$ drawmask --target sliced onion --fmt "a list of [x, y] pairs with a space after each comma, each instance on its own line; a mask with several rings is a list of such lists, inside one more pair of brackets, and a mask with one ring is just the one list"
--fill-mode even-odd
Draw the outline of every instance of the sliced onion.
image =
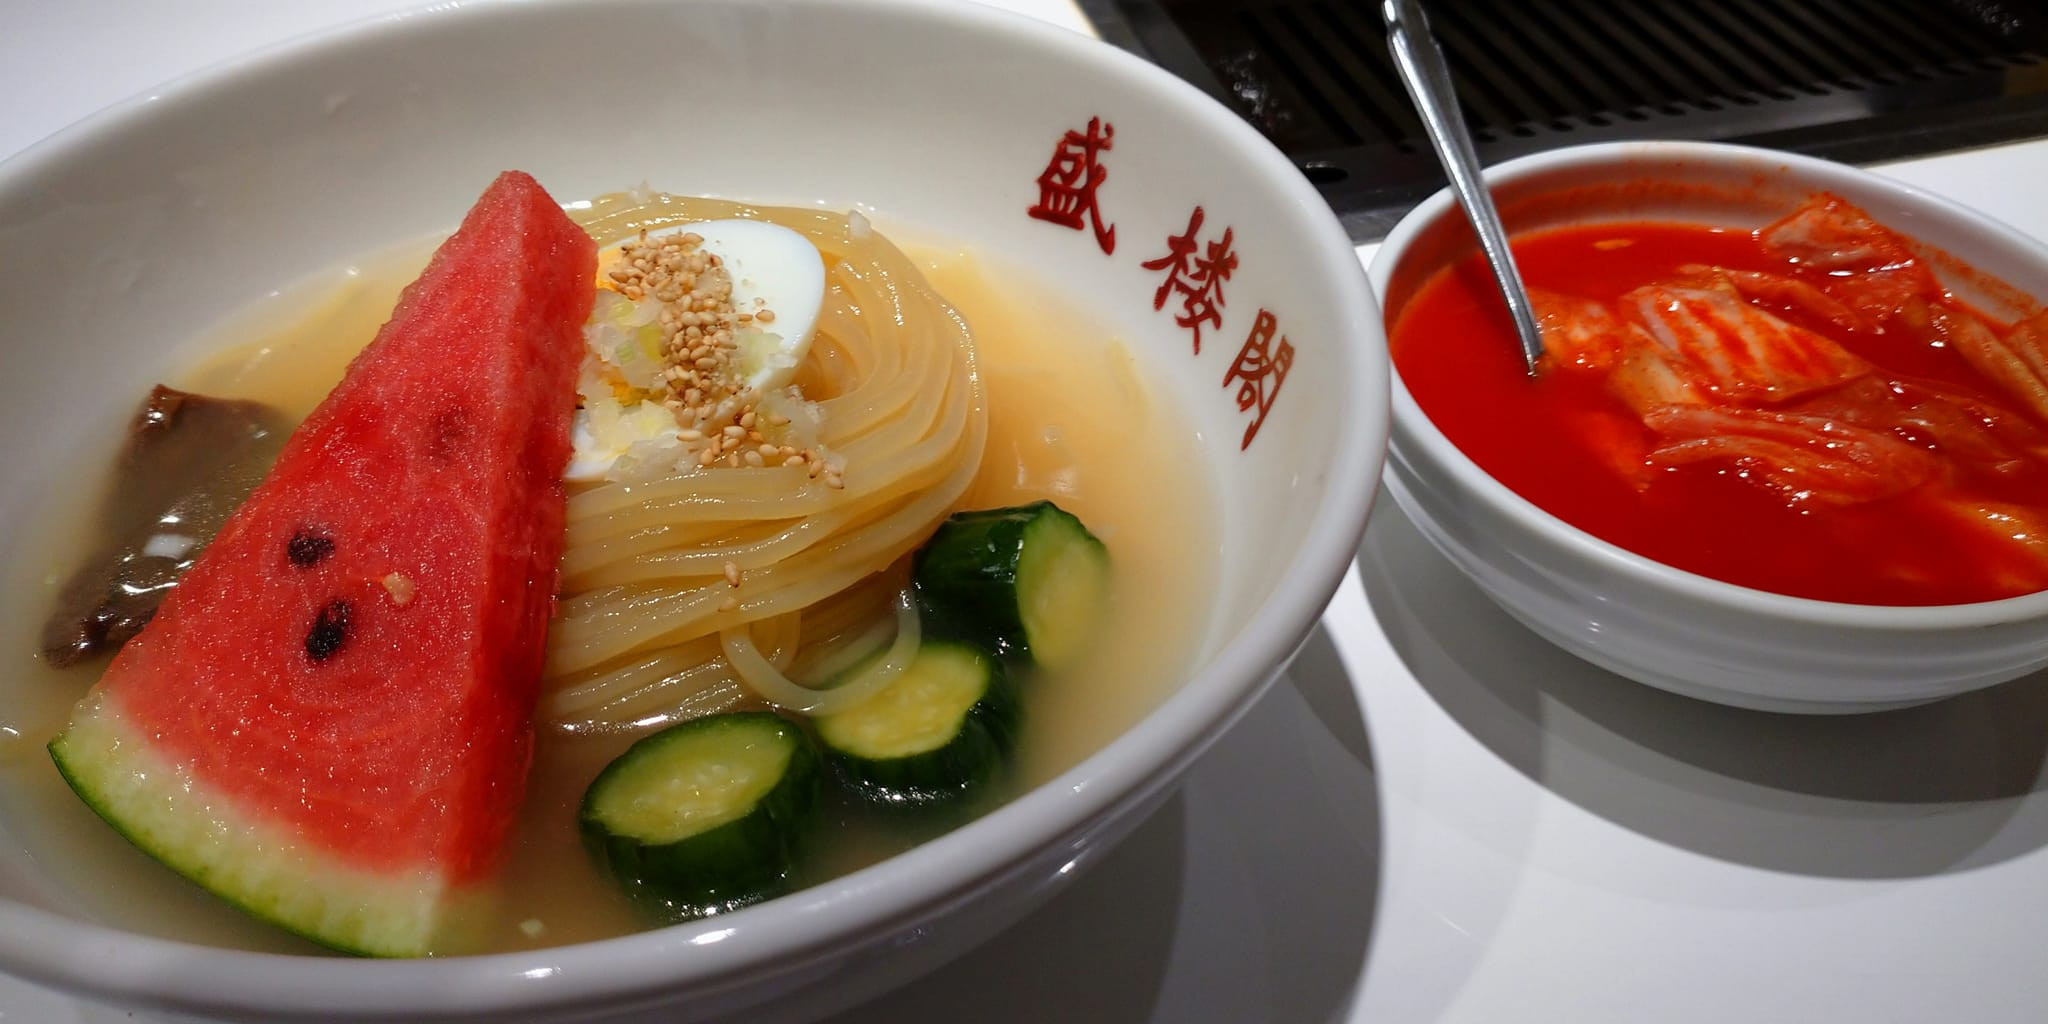
[[888, 621], [878, 620], [852, 638], [842, 643], [807, 666], [803, 675], [820, 680], [831, 679], [888, 646], [896, 630]]
[[921, 625], [911, 593], [906, 589], [897, 596], [897, 635], [881, 659], [838, 686], [823, 690], [807, 687], [788, 678], [764, 656], [754, 642], [748, 627], [722, 631], [719, 636], [727, 660], [742, 680], [762, 698], [784, 709], [811, 715], [833, 714], [859, 704], [897, 678], [907, 669], [921, 644]]

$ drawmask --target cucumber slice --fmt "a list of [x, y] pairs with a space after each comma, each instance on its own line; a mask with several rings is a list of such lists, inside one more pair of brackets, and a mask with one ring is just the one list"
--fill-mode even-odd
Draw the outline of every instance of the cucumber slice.
[[1111, 564], [1105, 546], [1075, 517], [1047, 500], [1026, 506], [959, 513], [944, 522], [914, 559], [913, 577], [922, 605], [940, 629], [983, 645], [998, 653], [1054, 669], [1070, 665], [1087, 646], [1106, 607]]
[[678, 920], [729, 912], [779, 892], [816, 817], [822, 786], [821, 760], [814, 742], [795, 724], [767, 711], [716, 714], [680, 723], [639, 740], [604, 769], [585, 791], [578, 821], [587, 846], [635, 898]]
[[1018, 712], [1015, 696], [999, 660], [968, 644], [942, 642], [922, 646], [904, 672], [871, 697], [846, 710], [813, 720], [835, 770], [855, 794], [870, 803], [909, 807], [948, 802], [975, 791], [1000, 774], [1014, 742]]

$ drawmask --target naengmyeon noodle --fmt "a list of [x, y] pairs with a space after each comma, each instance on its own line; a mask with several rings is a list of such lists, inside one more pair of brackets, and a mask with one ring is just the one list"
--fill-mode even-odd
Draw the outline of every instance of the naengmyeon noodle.
[[[674, 472], [601, 484], [570, 494], [559, 612], [551, 627], [541, 715], [544, 722], [568, 732], [607, 733], [648, 728], [726, 708], [752, 697], [795, 710], [822, 714], [858, 701], [898, 671], [918, 645], [917, 615], [904, 595], [908, 580], [898, 566], [954, 508], [978, 471], [987, 433], [987, 411], [967, 326], [958, 313], [928, 287], [913, 262], [855, 215], [635, 192], [603, 197], [575, 216], [602, 244], [676, 224], [726, 218], [764, 219], [798, 231], [818, 246], [827, 268], [827, 287], [815, 341], [794, 385], [818, 410], [814, 444], [831, 459], [844, 487], [833, 487], [801, 466], [699, 468], [691, 459]], [[814, 684], [844, 675], [858, 664], [859, 672], [826, 691]], [[727, 576], [728, 564], [740, 570], [736, 588]]]

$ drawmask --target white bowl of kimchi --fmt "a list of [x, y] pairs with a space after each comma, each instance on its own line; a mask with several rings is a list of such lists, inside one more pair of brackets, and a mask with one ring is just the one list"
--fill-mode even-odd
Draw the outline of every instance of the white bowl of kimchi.
[[1472, 234], [1447, 194], [1420, 205], [1389, 236], [1368, 271], [1386, 309], [1397, 371], [1388, 490], [1429, 539], [1504, 609], [1541, 636], [1601, 667], [1671, 692], [1742, 707], [1804, 713], [1856, 713], [1926, 702], [2016, 678], [2048, 665], [2048, 508], [2038, 502], [2048, 426], [2048, 317], [2048, 247], [1965, 208], [1866, 171], [1811, 158], [1736, 146], [1658, 141], [1577, 147], [1506, 162], [1488, 172], [1544, 327], [1546, 355], [1531, 377], [1474, 265]]
[[[71, 439], [13, 448], [0, 473], [7, 615], [32, 625], [92, 544], [68, 526], [89, 523], [136, 406], [155, 382], [304, 415], [349, 361], [331, 337], [368, 341], [406, 281], [500, 171], [525, 170], [608, 250], [648, 224], [773, 220], [825, 257], [817, 338], [783, 383], [804, 395], [718, 426], [736, 442], [711, 451], [698, 427], [667, 423], [668, 447], [624, 441], [569, 491], [560, 609], [550, 628], [526, 799], [504, 853], [481, 943], [404, 961], [342, 958], [244, 915], [127, 847], [63, 787], [43, 749], [96, 679], [90, 667], [46, 671], [23, 649], [0, 706], [0, 971], [154, 1015], [249, 1021], [799, 1020], [854, 1003], [961, 953], [1057, 891], [1164, 800], [1185, 770], [1282, 671], [1350, 565], [1378, 479], [1388, 420], [1382, 324], [1345, 233], [1306, 179], [1248, 125], [1173, 76], [1099, 42], [986, 8], [916, 0], [549, 0], [438, 6], [291, 43], [121, 104], [0, 166], [6, 436]], [[946, 515], [1045, 498], [1080, 517], [1108, 549], [1113, 606], [1086, 622], [1094, 668], [1071, 680], [1031, 676], [1013, 760], [981, 805], [907, 829], [874, 820], [773, 894], [697, 919], [635, 916], [576, 843], [577, 794], [634, 734], [735, 705], [802, 716], [782, 684], [821, 688], [905, 635], [894, 572]], [[576, 381], [593, 436], [661, 413], [636, 354], [640, 296], [619, 291], [598, 304], [620, 372]], [[785, 597], [879, 552], [874, 586], [815, 616], [809, 606], [751, 620], [771, 582]], [[741, 527], [712, 512], [727, 482], [773, 476], [804, 496], [788, 507], [749, 488]], [[316, 662], [347, 659], [349, 619], [321, 616], [304, 650]], [[431, 578], [387, 575], [370, 599], [415, 607]], [[832, 537], [818, 576], [775, 556]], [[845, 638], [807, 663], [804, 637]], [[773, 446], [769, 424], [815, 431]], [[197, 774], [202, 800], [238, 797]], [[839, 795], [828, 824], [861, 818]], [[146, 548], [181, 558], [191, 539]], [[350, 803], [374, 818], [384, 793]]]

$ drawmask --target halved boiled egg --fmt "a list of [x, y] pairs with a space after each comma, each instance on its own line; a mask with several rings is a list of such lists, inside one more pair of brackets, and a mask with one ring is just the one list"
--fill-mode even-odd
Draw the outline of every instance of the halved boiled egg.
[[[604, 480], [621, 458], [632, 452], [644, 462], [683, 447], [683, 426], [663, 401], [671, 364], [681, 362], [689, 373], [721, 375], [712, 391], [766, 396], [789, 385], [810, 349], [824, 297], [825, 271], [822, 255], [808, 239], [794, 230], [763, 221], [732, 219], [677, 225], [647, 234], [648, 243], [695, 235], [700, 241], [679, 240], [685, 253], [704, 253], [730, 281], [729, 309], [722, 305], [717, 314], [731, 337], [707, 370], [672, 346], [677, 310], [692, 306], [691, 294], [672, 287], [633, 288], [642, 281], [628, 269], [628, 288], [602, 287], [585, 330], [587, 354], [580, 390], [584, 401], [572, 427], [572, 458], [565, 476], [572, 481]], [[602, 249], [598, 277], [607, 284], [618, 284], [616, 271], [628, 264], [624, 248], [641, 241], [637, 236]], [[724, 294], [720, 288], [705, 286], [703, 294]], [[701, 313], [692, 311], [685, 322], [698, 323]]]
[[733, 219], [695, 223], [675, 230], [702, 236], [700, 248], [720, 257], [732, 279], [733, 303], [738, 312], [758, 316], [761, 310], [771, 311], [774, 320], [735, 332], [740, 344], [740, 362], [748, 385], [761, 394], [788, 384], [808, 352], [822, 306], [825, 286], [825, 268], [821, 254], [807, 238], [792, 229], [764, 221]]

